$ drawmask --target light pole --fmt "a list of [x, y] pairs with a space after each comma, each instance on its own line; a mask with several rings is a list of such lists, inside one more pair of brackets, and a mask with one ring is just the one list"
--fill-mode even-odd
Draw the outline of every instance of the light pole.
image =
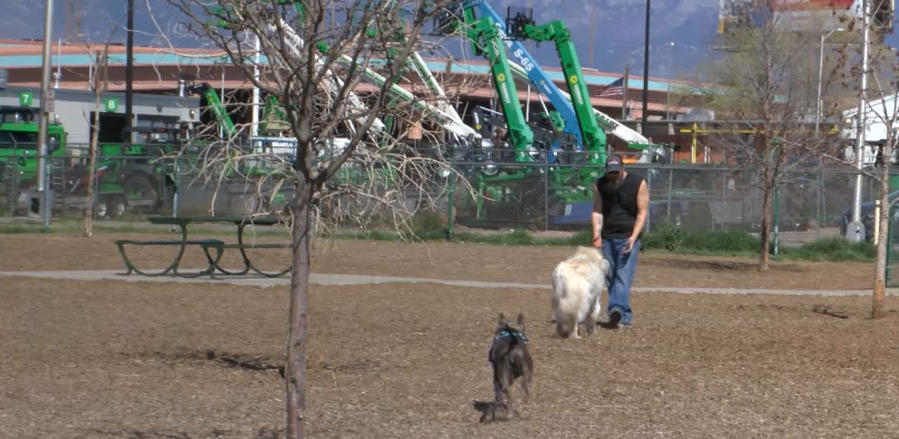
[[39, 121], [38, 144], [39, 151], [38, 186], [38, 192], [41, 197], [36, 201], [44, 221], [44, 232], [49, 228], [49, 219], [50, 213], [49, 209], [48, 164], [48, 150], [47, 133], [49, 120], [48, 111], [48, 100], [50, 100], [51, 52], [51, 39], [53, 0], [45, 0], [44, 34], [43, 43], [43, 58], [41, 82], [40, 117]]
[[667, 81], [666, 100], [666, 120], [670, 120], [670, 101], [671, 83], [671, 79], [673, 79], [672, 69], [673, 51], [675, 44], [674, 42], [669, 42], [665, 44], [668, 46], [668, 68], [669, 80]]
[[[252, 119], [251, 136], [258, 136], [260, 110], [260, 91], [258, 86], [254, 84], [252, 96], [253, 105], [251, 114]], [[254, 77], [257, 83], [260, 81], [260, 72], [259, 68], [261, 45], [260, 38], [254, 34], [254, 65], [253, 67]]]
[[824, 59], [824, 43], [827, 38], [831, 36], [834, 32], [843, 31], [843, 28], [835, 28], [825, 35], [821, 36], [820, 46], [819, 65], [817, 97], [816, 105], [817, 103], [815, 130], [815, 135], [819, 134], [820, 119], [822, 118], [823, 107], [822, 96], [823, 61]]
[[856, 148], [856, 163], [857, 171], [853, 197], [853, 205], [851, 219], [847, 227], [846, 238], [851, 242], [862, 242], [865, 237], [864, 225], [861, 219], [861, 208], [862, 188], [864, 177], [862, 172], [864, 160], [866, 121], [866, 105], [867, 77], [869, 66], [869, 47], [870, 9], [869, 0], [863, 0], [863, 8], [864, 12], [863, 23], [862, 61], [859, 103], [856, 116], [857, 131]]
[[133, 63], [134, 9], [134, 0], [127, 0], [127, 20], [126, 49], [126, 91], [125, 126], [127, 133], [125, 137], [128, 145], [132, 143], [134, 134], [127, 129], [133, 128], [134, 117], [133, 112]]
[[[57, 70], [54, 76], [54, 89], [58, 89], [60, 85], [61, 77], [61, 48], [63, 43], [68, 43], [70, 38], [59, 38], [57, 45]], [[89, 35], [81, 33], [78, 33], [73, 36], [76, 37], [88, 37]]]
[[649, 62], [650, 24], [651, 0], [646, 0], [645, 30], [644, 65], [644, 75], [642, 99], [641, 124], [641, 131], [645, 136], [648, 131], [647, 126], [648, 88]]

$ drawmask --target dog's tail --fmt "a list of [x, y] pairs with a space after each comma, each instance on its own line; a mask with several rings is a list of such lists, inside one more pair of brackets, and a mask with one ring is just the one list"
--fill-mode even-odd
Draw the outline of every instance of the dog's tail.
[[609, 261], [605, 258], [601, 258], [601, 267], [604, 278], [611, 270], [611, 265]]
[[563, 299], [567, 297], [567, 291], [565, 287], [565, 278], [562, 272], [563, 271], [561, 265], [555, 268], [552, 274], [552, 286], [554, 293], [554, 298]]

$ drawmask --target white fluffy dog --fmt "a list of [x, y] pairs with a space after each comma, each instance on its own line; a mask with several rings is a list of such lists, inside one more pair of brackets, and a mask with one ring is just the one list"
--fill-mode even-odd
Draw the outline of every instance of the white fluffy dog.
[[553, 287], [551, 299], [551, 303], [555, 313], [557, 335], [564, 338], [570, 337], [576, 339], [580, 338], [577, 329], [577, 324], [583, 321], [586, 326], [587, 335], [595, 333], [597, 324], [601, 310], [601, 302], [602, 292], [606, 287], [605, 277], [611, 268], [609, 263], [603, 256], [600, 249], [589, 247], [578, 247], [574, 255], [559, 263], [553, 271]]

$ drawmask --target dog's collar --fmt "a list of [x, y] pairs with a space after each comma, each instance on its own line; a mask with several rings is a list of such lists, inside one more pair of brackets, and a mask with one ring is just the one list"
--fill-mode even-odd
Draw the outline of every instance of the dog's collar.
[[497, 339], [508, 337], [515, 337], [520, 339], [521, 340], [525, 343], [528, 341], [525, 335], [522, 333], [516, 331], [512, 331], [504, 330], [495, 337], [495, 341]]

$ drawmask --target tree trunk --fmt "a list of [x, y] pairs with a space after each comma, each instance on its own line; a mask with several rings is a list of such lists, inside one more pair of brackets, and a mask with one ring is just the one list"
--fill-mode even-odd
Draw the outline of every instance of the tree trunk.
[[94, 116], [92, 121], [93, 131], [90, 141], [89, 152], [87, 197], [86, 208], [84, 209], [83, 226], [83, 237], [92, 237], [92, 224], [94, 204], [94, 194], [96, 170], [96, 158], [99, 127], [100, 101], [100, 93], [99, 89], [95, 89], [95, 107]]
[[891, 154], [889, 146], [884, 146], [883, 159], [881, 165], [880, 182], [880, 203], [881, 207], [879, 215], [875, 220], [879, 225], [876, 250], [873, 297], [872, 318], [879, 318], [884, 316], [885, 283], [886, 284], [885, 276], [887, 253], [889, 246], [888, 230], [890, 218], [889, 187], [889, 181], [890, 177], [889, 173], [890, 167], [889, 159]]
[[306, 357], [308, 309], [308, 284], [310, 263], [309, 250], [309, 216], [313, 187], [300, 177], [293, 203], [291, 232], [292, 250], [292, 270], [290, 290], [289, 321], [286, 371], [285, 369], [287, 400], [287, 429], [286, 438], [291, 439], [300, 439], [305, 437], [306, 400]]
[[758, 270], [764, 272], [768, 270], [769, 266], [769, 258], [770, 236], [772, 211], [773, 185], [768, 184], [767, 179], [763, 190], [762, 205], [762, 216], [760, 236], [759, 263]]

